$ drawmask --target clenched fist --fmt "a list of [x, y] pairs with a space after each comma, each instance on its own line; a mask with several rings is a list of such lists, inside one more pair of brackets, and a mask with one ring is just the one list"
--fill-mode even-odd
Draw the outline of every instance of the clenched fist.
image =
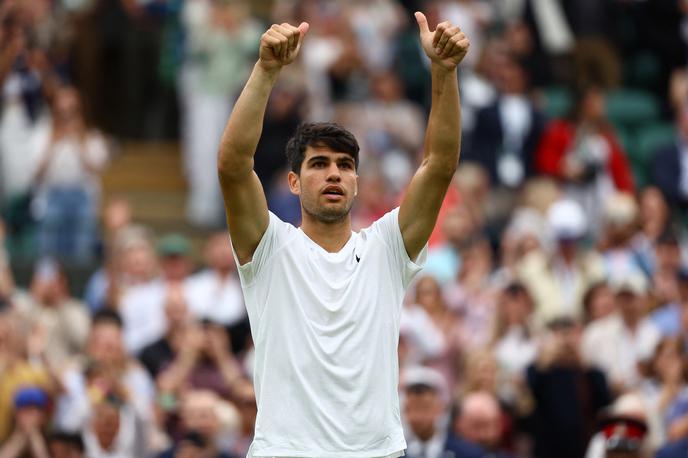
[[297, 27], [293, 26], [287, 23], [283, 23], [279, 25], [274, 24], [261, 36], [259, 55], [259, 63], [265, 70], [272, 71], [280, 70], [280, 68], [293, 62], [299, 51], [302, 40], [309, 28], [309, 23], [303, 22]]
[[416, 11], [415, 15], [419, 28], [421, 44], [427, 56], [431, 59], [432, 63], [438, 65], [447, 70], [453, 70], [464, 58], [468, 50], [470, 43], [468, 39], [458, 26], [453, 25], [447, 21], [439, 23], [434, 31], [430, 31], [425, 14]]

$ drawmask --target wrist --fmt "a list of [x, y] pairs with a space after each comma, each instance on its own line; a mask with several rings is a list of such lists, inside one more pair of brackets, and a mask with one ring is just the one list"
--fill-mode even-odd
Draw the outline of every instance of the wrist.
[[435, 75], [442, 76], [451, 76], [457, 74], [457, 66], [455, 65], [448, 67], [438, 62], [432, 61], [431, 64], [431, 73]]
[[265, 66], [260, 59], [258, 60], [254, 67], [254, 71], [262, 76], [267, 78], [273, 83], [275, 82], [281, 70], [282, 66]]

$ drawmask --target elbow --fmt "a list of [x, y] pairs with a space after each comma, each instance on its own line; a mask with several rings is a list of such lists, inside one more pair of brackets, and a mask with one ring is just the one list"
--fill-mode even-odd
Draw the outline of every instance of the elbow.
[[239, 157], [230, 153], [223, 153], [222, 150], [218, 156], [217, 165], [218, 177], [219, 175], [221, 181], [226, 182], [238, 181], [250, 174], [253, 169], [253, 160]]
[[457, 170], [458, 166], [458, 161], [442, 160], [432, 160], [426, 159], [422, 165], [437, 179], [441, 179], [445, 181], [449, 182], [453, 179], [454, 175]]

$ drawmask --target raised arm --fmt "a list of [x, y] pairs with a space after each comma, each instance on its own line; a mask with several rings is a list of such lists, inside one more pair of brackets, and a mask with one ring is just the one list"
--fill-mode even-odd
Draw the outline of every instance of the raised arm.
[[417, 12], [415, 15], [419, 26], [421, 45], [431, 61], [432, 93], [431, 109], [425, 136], [423, 161], [412, 179], [401, 205], [399, 216], [399, 224], [406, 249], [410, 259], [415, 259], [427, 242], [434, 227], [444, 197], [457, 166], [459, 156], [461, 124], [457, 72], [456, 67], [464, 57], [469, 47], [469, 41], [459, 28], [447, 22], [440, 23], [434, 32], [429, 30], [427, 20], [423, 13]]
[[291, 63], [299, 52], [301, 41], [308, 29], [308, 23], [303, 23], [297, 27], [284, 23], [280, 25], [274, 25], [261, 36], [259, 59], [255, 65], [250, 77], [235, 105], [221, 140], [218, 159], [218, 172], [224, 199], [228, 225], [234, 249], [241, 265], [251, 261], [254, 252], [268, 225], [268, 211], [266, 199], [260, 182], [253, 168], [255, 151], [261, 135], [264, 116], [268, 98], [282, 67]]

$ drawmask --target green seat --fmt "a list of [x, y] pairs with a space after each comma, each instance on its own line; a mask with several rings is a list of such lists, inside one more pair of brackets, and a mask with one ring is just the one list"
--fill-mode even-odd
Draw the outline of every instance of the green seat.
[[552, 86], [544, 89], [544, 104], [543, 111], [551, 118], [560, 118], [565, 116], [569, 113], [573, 106], [573, 98], [571, 92], [566, 88], [558, 86]]
[[649, 181], [650, 175], [652, 159], [657, 149], [663, 145], [671, 142], [675, 135], [675, 129], [672, 123], [655, 123], [638, 129], [635, 133], [635, 137], [634, 146], [628, 150], [629, 158], [635, 174], [639, 187], [644, 186]]
[[659, 119], [660, 113], [660, 105], [656, 98], [651, 94], [645, 91], [628, 89], [621, 89], [608, 94], [606, 107], [607, 115], [612, 123], [618, 126], [631, 127], [635, 127], [649, 123], [654, 123]]

